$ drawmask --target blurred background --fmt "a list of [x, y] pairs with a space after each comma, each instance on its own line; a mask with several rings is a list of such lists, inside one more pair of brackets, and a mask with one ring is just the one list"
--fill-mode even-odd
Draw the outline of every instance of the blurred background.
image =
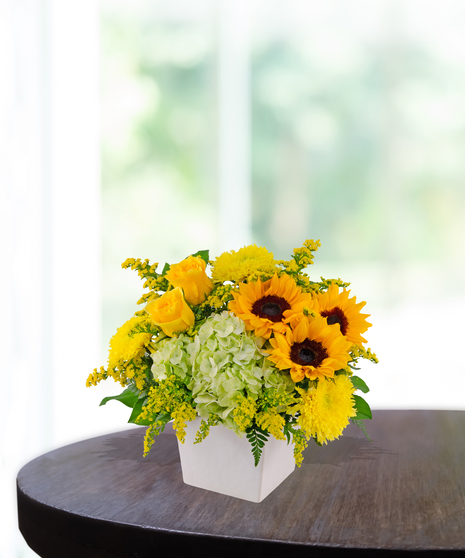
[[310, 276], [350, 280], [352, 292], [371, 315], [368, 344], [380, 358], [380, 364], [364, 363], [361, 374], [372, 390], [366, 397], [372, 408], [465, 409], [465, 366], [458, 354], [464, 332], [465, 286], [465, 5], [459, 0], [329, 0], [324, 3], [305, 0], [172, 0], [165, 2], [154, 0], [0, 0], [0, 119], [1, 335], [0, 444], [1, 558], [34, 557], [17, 530], [14, 480], [20, 467], [39, 454], [80, 439], [127, 428], [128, 409], [115, 403], [99, 408], [101, 398], [121, 391], [112, 381], [87, 390], [84, 382], [92, 369], [106, 363], [108, 342], [118, 327], [134, 313], [143, 287], [136, 273], [120, 268], [127, 256], [173, 263], [200, 249], [210, 249], [211, 256], [252, 243], [267, 247], [279, 259], [285, 259], [308, 238], [322, 240]]

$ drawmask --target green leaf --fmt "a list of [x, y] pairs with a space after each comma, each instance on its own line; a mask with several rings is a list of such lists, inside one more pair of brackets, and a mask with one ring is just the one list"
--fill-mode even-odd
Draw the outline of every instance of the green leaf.
[[207, 265], [209, 261], [209, 250], [201, 250], [191, 255], [194, 257], [200, 257], [204, 260]]
[[121, 402], [127, 406], [133, 408], [138, 399], [138, 393], [134, 393], [131, 388], [127, 388], [120, 394], [116, 396], [105, 397], [101, 402], [99, 406], [105, 405], [108, 401], [112, 400], [116, 400]]
[[152, 423], [146, 419], [136, 422], [136, 420], [139, 416], [141, 414], [145, 399], [138, 399], [134, 406], [133, 410], [128, 421], [128, 423], [132, 423], [140, 425], [144, 425], [148, 426]]
[[291, 435], [293, 439], [296, 434], [296, 430], [293, 427], [293, 425], [296, 425], [297, 421], [292, 415], [289, 415], [285, 414], [284, 419], [285, 417], [285, 422], [283, 432], [285, 434], [287, 441], [288, 446], [291, 441]]
[[289, 429], [290, 428], [285, 428], [284, 431], [285, 436], [286, 436], [287, 444], [288, 446], [291, 442], [291, 433]]
[[166, 424], [172, 420], [171, 415], [169, 412], [166, 412], [158, 414], [154, 421], [157, 423], [161, 422], [165, 423], [161, 426], [160, 425], [161, 430], [160, 431], [162, 432], [166, 425]]
[[351, 376], [350, 379], [352, 382], [353, 386], [357, 389], [358, 389], [364, 393], [368, 393], [369, 389], [365, 382], [359, 377], [357, 376]]
[[170, 264], [166, 263], [165, 264], [162, 271], [162, 275], [163, 277], [170, 268]]
[[353, 419], [357, 420], [372, 419], [372, 413], [370, 408], [367, 402], [361, 397], [357, 395], [353, 395], [355, 402], [355, 406], [357, 414]]
[[362, 420], [351, 419], [352, 423], [354, 424], [361, 429], [364, 434], [369, 441], [372, 442], [368, 435], [365, 424]]
[[269, 437], [269, 433], [264, 432], [255, 425], [246, 432], [246, 436], [252, 447], [252, 452], [254, 459], [255, 467], [258, 466], [265, 443]]

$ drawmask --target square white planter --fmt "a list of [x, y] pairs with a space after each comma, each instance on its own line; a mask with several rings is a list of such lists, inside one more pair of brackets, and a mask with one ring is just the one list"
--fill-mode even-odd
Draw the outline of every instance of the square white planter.
[[199, 418], [187, 423], [185, 444], [178, 443], [182, 469], [183, 479], [186, 484], [257, 503], [261, 501], [267, 496], [293, 472], [295, 467], [292, 444], [287, 445], [287, 441], [279, 441], [270, 436], [263, 449], [259, 465], [255, 467], [250, 443], [245, 436], [241, 438], [232, 431], [220, 425], [211, 427], [209, 435], [200, 443], [194, 445], [195, 436], [202, 420]]

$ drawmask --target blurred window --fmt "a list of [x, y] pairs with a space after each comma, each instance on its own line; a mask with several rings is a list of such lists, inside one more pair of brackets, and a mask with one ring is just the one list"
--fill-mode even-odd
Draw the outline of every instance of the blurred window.
[[[282, 260], [307, 238], [321, 238], [322, 246], [310, 273], [352, 281], [352, 294], [369, 302], [365, 310], [374, 316], [369, 342], [382, 359], [372, 382], [373, 406], [451, 408], [463, 406], [461, 390], [431, 390], [441, 369], [447, 368], [465, 390], [465, 379], [459, 374], [453, 350], [443, 351], [443, 346], [460, 346], [460, 315], [464, 308], [465, 159], [462, 155], [465, 147], [465, 7], [461, 1], [336, 0], [320, 3], [305, 0], [232, 2], [199, 1], [162, 3], [153, 1], [118, 2], [108, 0], [102, 4], [104, 239], [104, 341], [131, 315], [142, 288], [138, 278], [118, 269], [127, 256], [176, 261], [199, 249], [210, 248], [213, 258], [222, 250], [237, 248], [250, 241], [268, 247]], [[424, 348], [433, 338], [437, 344], [440, 361]]]

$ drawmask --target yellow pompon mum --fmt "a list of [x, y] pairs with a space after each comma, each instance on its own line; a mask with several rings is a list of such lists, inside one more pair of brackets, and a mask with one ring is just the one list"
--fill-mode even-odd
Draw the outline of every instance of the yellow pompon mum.
[[262, 283], [259, 279], [255, 282], [240, 283], [239, 293], [233, 293], [234, 300], [229, 303], [229, 309], [244, 322], [247, 330], [255, 330], [255, 335], [260, 337], [269, 338], [272, 332], [284, 333], [290, 328], [284, 321], [288, 312], [293, 310], [296, 306], [302, 307], [306, 305], [311, 306], [311, 294], [303, 293], [290, 276], [285, 274], [280, 277], [275, 273], [272, 278]]
[[340, 332], [338, 328], [334, 328], [328, 325], [325, 319], [319, 316], [312, 318], [302, 316], [298, 322], [283, 335], [275, 332], [275, 337], [269, 340], [273, 348], [270, 352], [269, 360], [275, 363], [280, 370], [290, 369], [292, 381], [299, 382], [306, 377], [312, 380], [330, 378], [334, 377], [334, 372], [345, 367], [350, 358], [349, 351], [352, 345]]
[[339, 437], [344, 429], [349, 423], [350, 418], [356, 416], [355, 403], [353, 396], [355, 389], [348, 377], [343, 375], [337, 375], [333, 381], [325, 380], [319, 381], [317, 387], [309, 390], [297, 389], [301, 396], [300, 403], [292, 409], [301, 412], [297, 422], [306, 435], [315, 437], [319, 443], [324, 444]]
[[276, 262], [272, 253], [263, 247], [259, 247], [254, 244], [242, 248], [237, 251], [233, 250], [229, 252], [222, 253], [212, 264], [212, 277], [214, 282], [221, 282], [230, 281], [238, 283], [252, 277], [255, 278], [261, 274], [268, 274], [270, 277], [276, 268]]
[[110, 347], [108, 363], [108, 369], [121, 368], [127, 362], [143, 356], [147, 347], [151, 340], [152, 335], [149, 333], [133, 333], [137, 326], [142, 325], [147, 319], [143, 317], [132, 317], [120, 327], [110, 341]]
[[361, 334], [368, 330], [372, 324], [365, 320], [371, 315], [361, 313], [361, 309], [365, 306], [366, 302], [356, 303], [356, 297], [349, 298], [350, 291], [344, 289], [340, 293], [337, 285], [331, 284], [327, 291], [313, 295], [313, 309], [323, 317], [325, 318], [328, 324], [340, 329], [341, 333], [350, 341], [355, 344], [360, 344], [368, 342]]

